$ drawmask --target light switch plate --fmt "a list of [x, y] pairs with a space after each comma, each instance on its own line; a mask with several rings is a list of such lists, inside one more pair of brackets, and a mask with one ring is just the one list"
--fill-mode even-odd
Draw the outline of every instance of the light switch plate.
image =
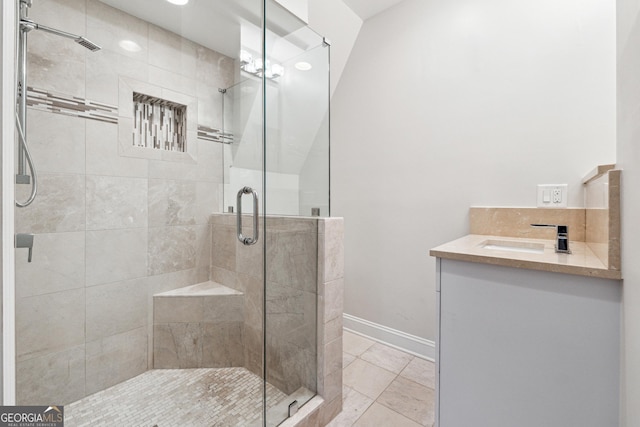
[[537, 186], [537, 207], [550, 208], [567, 208], [568, 188], [568, 184], [542, 184]]

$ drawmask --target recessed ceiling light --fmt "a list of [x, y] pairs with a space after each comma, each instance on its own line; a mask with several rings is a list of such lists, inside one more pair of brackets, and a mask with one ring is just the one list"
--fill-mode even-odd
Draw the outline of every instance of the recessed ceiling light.
[[312, 65], [310, 63], [306, 62], [299, 62], [295, 64], [295, 68], [301, 71], [308, 71], [312, 69]]
[[122, 40], [117, 44], [123, 49], [130, 52], [139, 52], [141, 49], [140, 45], [133, 41], [129, 40]]
[[169, 2], [176, 5], [185, 5], [190, 1], [188, 0], [166, 0]]

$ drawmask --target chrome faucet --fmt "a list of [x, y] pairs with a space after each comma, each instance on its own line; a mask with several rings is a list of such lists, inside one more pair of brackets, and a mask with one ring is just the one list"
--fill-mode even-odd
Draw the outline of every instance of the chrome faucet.
[[556, 237], [555, 252], [560, 253], [571, 254], [569, 247], [568, 229], [567, 225], [538, 224], [531, 224], [532, 227], [537, 227], [556, 228]]

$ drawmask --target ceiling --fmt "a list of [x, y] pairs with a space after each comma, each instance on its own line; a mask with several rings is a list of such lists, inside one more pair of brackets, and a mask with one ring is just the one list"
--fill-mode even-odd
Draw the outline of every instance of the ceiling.
[[364, 21], [381, 12], [399, 3], [404, 0], [343, 0], [344, 3], [351, 9]]

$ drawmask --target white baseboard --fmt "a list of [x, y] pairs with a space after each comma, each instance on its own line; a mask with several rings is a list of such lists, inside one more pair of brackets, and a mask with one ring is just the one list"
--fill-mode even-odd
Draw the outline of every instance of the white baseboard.
[[344, 330], [358, 334], [414, 355], [421, 358], [433, 361], [435, 360], [435, 342], [400, 331], [344, 313], [343, 318]]

